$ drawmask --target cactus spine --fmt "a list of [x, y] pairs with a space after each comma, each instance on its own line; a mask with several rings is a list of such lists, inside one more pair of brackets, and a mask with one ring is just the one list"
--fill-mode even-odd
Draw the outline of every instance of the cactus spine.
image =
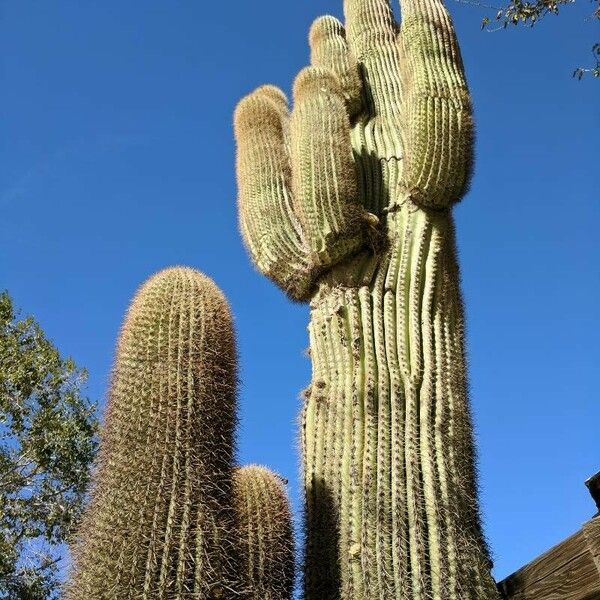
[[[64, 594], [67, 600], [110, 599], [176, 600], [251, 597], [252, 583], [240, 577], [239, 567], [241, 544], [235, 534], [238, 527], [234, 507], [244, 502], [245, 489], [233, 484], [234, 432], [236, 400], [236, 357], [234, 333], [229, 308], [220, 290], [206, 276], [187, 268], [171, 268], [157, 274], [143, 285], [133, 300], [120, 333], [101, 443], [101, 450], [92, 494], [74, 550], [74, 568]], [[255, 502], [251, 509], [258, 511], [265, 530], [290, 527], [289, 515], [281, 508], [287, 501], [282, 490], [273, 500], [276, 512]], [[276, 558], [293, 569], [293, 551], [290, 544], [286, 553], [278, 549]], [[262, 479], [276, 478], [265, 470]]]
[[[450, 18], [441, 0], [402, 0], [403, 23], [398, 27], [387, 0], [345, 0], [346, 27], [332, 17], [317, 18], [310, 31], [311, 63], [295, 80], [293, 111], [289, 115], [282, 91], [265, 85], [240, 101], [235, 113], [240, 222], [242, 234], [255, 265], [295, 300], [310, 300], [311, 316], [309, 330], [313, 377], [303, 408], [302, 435], [306, 512], [306, 546], [304, 588], [306, 600], [484, 600], [497, 598], [477, 506], [475, 460], [465, 375], [464, 328], [451, 208], [465, 193], [471, 171], [473, 136], [471, 107], [460, 54]], [[375, 229], [385, 241], [376, 244]]]

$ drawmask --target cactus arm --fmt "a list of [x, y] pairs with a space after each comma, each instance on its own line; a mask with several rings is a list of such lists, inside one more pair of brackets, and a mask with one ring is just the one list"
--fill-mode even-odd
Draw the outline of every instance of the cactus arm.
[[233, 500], [236, 523], [236, 532], [240, 547], [240, 566], [243, 579], [249, 592], [245, 597], [249, 600], [289, 600], [292, 595], [294, 580], [294, 544], [290, 510], [286, 492], [280, 477], [264, 467], [255, 464], [235, 469], [233, 476]]
[[360, 110], [362, 103], [362, 86], [358, 71], [358, 65], [347, 44], [345, 28], [339, 20], [334, 17], [326, 15], [316, 19], [311, 26], [309, 33], [310, 59], [311, 65], [327, 70], [335, 75], [340, 83], [347, 105], [349, 116], [354, 117]]
[[409, 195], [416, 203], [433, 208], [442, 209], [460, 200], [467, 189], [472, 170], [474, 130], [471, 103], [458, 44], [450, 16], [440, 0], [404, 0], [402, 4], [403, 17], [398, 43], [402, 58], [401, 67], [405, 93], [402, 116], [402, 129], [406, 154], [400, 193]]
[[242, 236], [257, 268], [281, 287], [293, 298], [303, 298], [313, 283], [310, 263], [303, 242], [298, 221], [291, 207], [292, 198], [287, 133], [289, 119], [285, 95], [272, 86], [263, 86], [242, 100], [237, 106], [234, 120], [237, 145], [237, 161], [239, 214]]
[[367, 218], [359, 204], [353, 154], [350, 136], [350, 125], [342, 89], [339, 80], [332, 72], [313, 66], [300, 71], [294, 85], [294, 108], [291, 120], [291, 142], [293, 205], [301, 224], [312, 261], [319, 269], [332, 266], [358, 250], [364, 243]]
[[350, 124], [340, 80], [333, 72], [309, 66], [299, 76], [294, 87], [296, 101], [288, 132], [288, 116], [272, 97], [272, 86], [268, 95], [261, 87], [238, 103], [235, 116], [235, 131], [238, 148], [237, 165], [241, 230], [250, 254], [259, 270], [272, 279], [294, 299], [305, 299], [310, 296], [319, 273], [349, 257], [364, 245], [368, 232], [377, 222], [377, 218], [366, 213], [360, 206], [350, 133]]
[[401, 97], [401, 92], [398, 49], [396, 43], [397, 28], [389, 2], [385, 0], [344, 0], [344, 12], [346, 19], [346, 28], [349, 46], [359, 63], [365, 89], [370, 116], [396, 120], [399, 114]]

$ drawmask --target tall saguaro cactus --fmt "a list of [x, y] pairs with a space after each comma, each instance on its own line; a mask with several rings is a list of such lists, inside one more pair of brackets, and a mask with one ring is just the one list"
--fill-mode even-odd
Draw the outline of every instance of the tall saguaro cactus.
[[[171, 268], [156, 274], [140, 288], [129, 310], [120, 335], [101, 442], [100, 457], [92, 495], [73, 553], [74, 567], [65, 592], [66, 600], [174, 600], [253, 599], [290, 600], [294, 561], [289, 513], [281, 508], [288, 503], [277, 476], [265, 469], [233, 469], [236, 379], [235, 339], [230, 312], [224, 296], [209, 278], [188, 268]], [[247, 539], [265, 536], [268, 542], [279, 532], [289, 532], [286, 546], [274, 548], [266, 544], [247, 545]], [[266, 564], [278, 564], [288, 579], [275, 581], [261, 570]], [[247, 495], [252, 486], [265, 490], [260, 497]], [[254, 570], [243, 572], [243, 564], [254, 563]], [[238, 484], [242, 473], [245, 485]]]
[[310, 600], [479, 600], [497, 598], [479, 518], [472, 430], [466, 391], [463, 318], [451, 210], [468, 186], [472, 161], [473, 129], [470, 101], [458, 45], [450, 18], [441, 0], [402, 0], [402, 24], [396, 24], [388, 0], [344, 0], [346, 25], [329, 16], [317, 18], [310, 31], [311, 65], [300, 72], [294, 84], [294, 106], [290, 115], [284, 93], [272, 86], [262, 86], [238, 103], [235, 119], [241, 233], [257, 267], [294, 299], [310, 301], [311, 315], [309, 330], [313, 377], [304, 405], [302, 432], [306, 509], [305, 599]]

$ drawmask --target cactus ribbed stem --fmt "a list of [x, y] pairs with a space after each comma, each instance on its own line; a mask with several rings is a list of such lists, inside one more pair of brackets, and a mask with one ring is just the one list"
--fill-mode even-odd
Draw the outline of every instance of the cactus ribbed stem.
[[357, 203], [357, 190], [353, 152], [349, 134], [350, 124], [346, 113], [342, 88], [336, 77], [329, 72], [316, 67], [306, 67], [297, 77], [294, 86], [295, 109], [290, 121], [293, 206], [299, 218], [310, 259], [319, 270], [337, 263], [340, 259], [356, 251], [364, 244], [365, 234], [363, 223], [367, 219], [362, 208]]
[[291, 598], [294, 581], [294, 544], [290, 510], [286, 492], [280, 478], [268, 469], [255, 465], [249, 465], [235, 470], [233, 478], [234, 494], [234, 508], [236, 520], [236, 532], [240, 547], [240, 568], [250, 591], [246, 598], [250, 600], [286, 600]]
[[[495, 593], [477, 513], [472, 438], [464, 380], [462, 338], [463, 322], [461, 302], [456, 281], [453, 232], [447, 216], [407, 206], [393, 216], [389, 254], [383, 262], [365, 254], [333, 270], [320, 281], [319, 290], [311, 302], [310, 337], [314, 379], [304, 408], [303, 429], [307, 507], [306, 598], [338, 597], [323, 588], [331, 573], [339, 572], [340, 597], [356, 599], [470, 599], [493, 598]], [[344, 286], [347, 269], [361, 274], [357, 286]], [[334, 542], [335, 552], [323, 540]]]
[[235, 344], [230, 313], [224, 296], [208, 278], [190, 269], [179, 268], [162, 271], [147, 282], [136, 295], [123, 326], [118, 345], [94, 489], [74, 553], [74, 571], [66, 591], [66, 599], [155, 599], [212, 598], [232, 581], [235, 556], [232, 540], [231, 478], [235, 400]]

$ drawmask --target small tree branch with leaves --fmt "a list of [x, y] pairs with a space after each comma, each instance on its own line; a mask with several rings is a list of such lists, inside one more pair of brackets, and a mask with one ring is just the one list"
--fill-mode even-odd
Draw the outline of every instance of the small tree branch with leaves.
[[87, 374], [69, 358], [63, 358], [32, 317], [19, 320], [8, 292], [0, 295], [0, 598], [17, 598], [31, 600], [50, 600], [58, 597], [60, 564], [63, 559], [64, 543], [79, 518], [89, 478], [89, 468], [95, 454], [97, 422], [94, 405], [81, 394]]
[[[510, 0], [505, 6], [495, 8], [475, 1], [471, 3], [488, 8], [493, 8], [497, 11], [494, 18], [487, 16], [482, 19], [481, 28], [491, 32], [506, 28], [510, 25], [526, 25], [532, 27], [541, 19], [549, 14], [558, 15], [560, 7], [571, 4], [575, 4], [575, 0], [536, 0], [532, 2], [521, 0]], [[594, 61], [587, 67], [581, 66], [576, 68], [572, 76], [580, 80], [586, 74], [590, 74], [594, 77], [600, 78], [600, 43], [595, 43], [591, 50]], [[600, 0], [591, 0], [595, 7], [589, 18], [596, 21], [600, 20]], [[496, 22], [496, 26], [490, 26], [492, 22]]]

